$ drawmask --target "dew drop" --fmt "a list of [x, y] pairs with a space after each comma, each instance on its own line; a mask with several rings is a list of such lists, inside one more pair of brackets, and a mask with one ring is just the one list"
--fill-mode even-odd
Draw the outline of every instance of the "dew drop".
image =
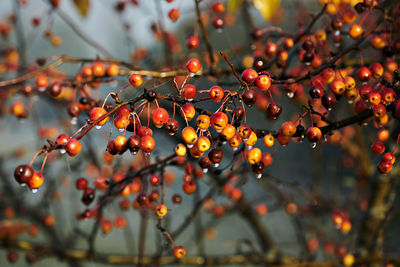
[[342, 45], [339, 43], [335, 43], [335, 47], [340, 47]]
[[192, 101], [194, 100], [192, 99], [187, 99], [187, 101], [191, 102]]
[[353, 101], [352, 100], [348, 100], [348, 104], [353, 104]]
[[311, 148], [313, 148], [313, 150], [316, 146], [316, 143], [314, 142], [315, 143], [311, 143]]
[[32, 189], [32, 193], [34, 194], [38, 192], [38, 189]]
[[175, 133], [172, 132], [168, 134], [171, 136], [174, 136]]
[[328, 111], [331, 111], [332, 109], [333, 108], [328, 108]]
[[234, 151], [237, 151], [238, 149], [238, 147], [232, 147], [233, 152]]
[[25, 183], [20, 184], [21, 187], [26, 187], [28, 185]]
[[285, 144], [280, 145], [284, 148], [288, 145], [286, 144]]
[[189, 148], [192, 148], [193, 146], [193, 144], [187, 144], [188, 149]]
[[102, 128], [102, 126], [100, 125], [96, 125], [95, 128], [96, 129], [98, 130]]
[[124, 133], [124, 128], [119, 128], [118, 131], [122, 133], [123, 131]]
[[219, 165], [219, 163], [214, 163], [213, 165], [216, 169]]
[[64, 149], [60, 149], [60, 154], [65, 154], [66, 152], [66, 150]]
[[250, 150], [254, 147], [252, 145], [248, 145], [247, 147], [246, 145], [246, 150]]
[[202, 132], [206, 132], [208, 130], [206, 129], [201, 129]]
[[222, 131], [222, 129], [215, 130], [219, 133], [223, 132]]
[[133, 155], [137, 155], [138, 152], [136, 151], [132, 151], [131, 154]]
[[288, 92], [287, 95], [289, 98], [293, 98], [294, 97], [294, 93], [292, 92]]
[[327, 136], [324, 136], [324, 142], [328, 142], [328, 140]]
[[195, 73], [190, 72], [189, 75], [189, 77], [194, 77], [195, 75]]
[[256, 177], [257, 179], [261, 179], [262, 178], [262, 174], [257, 174]]
[[71, 121], [70, 121], [72, 125], [76, 125], [77, 123], [77, 117], [75, 117], [71, 118]]
[[368, 122], [363, 122], [362, 124], [363, 126], [367, 126], [368, 124]]
[[204, 168], [206, 169], [202, 169], [202, 170], [204, 174], [208, 172], [208, 168]]

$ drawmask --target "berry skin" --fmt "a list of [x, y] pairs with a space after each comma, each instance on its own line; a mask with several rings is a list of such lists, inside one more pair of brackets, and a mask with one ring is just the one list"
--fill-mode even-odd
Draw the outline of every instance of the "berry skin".
[[114, 123], [115, 127], [121, 131], [126, 128], [129, 124], [129, 120], [128, 117], [127, 117], [123, 115], [117, 115], [114, 119]]
[[114, 147], [117, 152], [117, 153], [122, 154], [126, 151], [128, 147], [127, 146], [127, 138], [124, 136], [117, 136], [114, 140]]
[[362, 85], [359, 91], [360, 95], [361, 98], [365, 100], [369, 98], [368, 97], [369, 93], [373, 91], [373, 87], [372, 86], [368, 84], [363, 84], [365, 85]]
[[106, 71], [106, 69], [103, 63], [101, 62], [94, 62], [92, 66], [93, 74], [96, 77], [101, 77], [105, 75]]
[[190, 147], [197, 141], [198, 137], [196, 132], [192, 127], [188, 126], [182, 130], [182, 138], [185, 143]]
[[183, 96], [186, 100], [191, 101], [195, 98], [197, 94], [197, 90], [195, 86], [191, 84], [186, 84], [183, 89]]
[[260, 149], [258, 148], [254, 148], [250, 150], [247, 155], [247, 161], [251, 164], [255, 164], [261, 161], [262, 157], [262, 153]]
[[262, 159], [261, 159], [264, 165], [264, 167], [270, 167], [268, 166], [272, 165], [273, 161], [273, 156], [269, 153], [263, 153], [262, 155]]
[[368, 99], [369, 103], [373, 104], [371, 105], [376, 105], [380, 104], [381, 100], [381, 96], [379, 92], [377, 91], [371, 91], [368, 95]]
[[114, 77], [118, 75], [120, 70], [118, 65], [114, 63], [111, 63], [107, 68], [107, 75], [111, 77]]
[[29, 180], [27, 184], [31, 190], [37, 189], [41, 187], [44, 181], [44, 179], [41, 173], [37, 172], [34, 172], [32, 176]]
[[76, 188], [79, 190], [85, 190], [88, 186], [88, 180], [86, 178], [82, 177], [81, 177], [77, 179], [76, 182]]
[[65, 148], [68, 155], [72, 157], [78, 155], [81, 150], [81, 144], [79, 140], [75, 139], [70, 139], [67, 143]]
[[204, 153], [206, 151], [210, 148], [211, 144], [210, 140], [206, 136], [203, 136], [199, 137], [195, 145], [199, 151]]
[[321, 130], [317, 127], [310, 127], [306, 132], [306, 136], [309, 140], [310, 142], [314, 143], [321, 139], [322, 135], [322, 134]]
[[384, 159], [378, 163], [378, 169], [380, 173], [385, 175], [389, 173], [392, 170], [393, 166], [392, 162], [390, 160]]
[[180, 15], [180, 11], [179, 10], [174, 8], [175, 9], [171, 9], [168, 14], [168, 16], [170, 19], [170, 20], [174, 22], [179, 19]]
[[186, 146], [182, 144], [178, 144], [175, 148], [175, 150], [174, 150], [177, 156], [185, 156], [187, 152]]
[[269, 148], [273, 147], [275, 140], [275, 139], [272, 134], [268, 134], [264, 136], [263, 139], [263, 144], [268, 148]]
[[254, 70], [249, 68], [245, 70], [244, 70], [241, 76], [244, 81], [249, 84], [252, 84], [258, 77], [258, 73]]
[[209, 93], [209, 97], [215, 102], [218, 103], [223, 99], [224, 95], [224, 93], [221, 87], [217, 86], [212, 86], [210, 89]]
[[179, 259], [183, 258], [186, 254], [186, 249], [182, 246], [175, 246], [173, 249], [173, 253], [176, 258]]
[[198, 37], [193, 35], [191, 36], [187, 39], [187, 43], [186, 44], [189, 49], [197, 49], [199, 46], [200, 42]]
[[386, 107], [382, 104], [377, 104], [379, 105], [374, 105], [373, 108], [373, 112], [375, 117], [377, 118], [381, 118], [386, 115]]
[[156, 174], [154, 174], [150, 176], [150, 183], [152, 186], [156, 186], [160, 184], [161, 180], [160, 176]]
[[344, 265], [347, 267], [349, 267], [353, 265], [355, 261], [355, 259], [353, 255], [351, 254], [346, 254], [343, 258], [342, 260]]
[[370, 69], [364, 66], [365, 67], [361, 67], [357, 72], [357, 76], [359, 80], [363, 82], [367, 82], [372, 76], [372, 73]]
[[369, 68], [372, 73], [373, 77], [376, 79], [380, 78], [381, 77], [382, 77], [384, 70], [383, 66], [379, 63], [375, 62], [376, 63], [372, 63]]
[[266, 55], [270, 56], [268, 57], [272, 57], [277, 53], [278, 49], [278, 46], [274, 43], [268, 43], [266, 46], [264, 51]]
[[130, 74], [129, 80], [130, 84], [134, 87], [138, 87], [143, 83], [143, 79], [141, 75], [139, 74], [132, 74], [131, 76]]
[[23, 103], [19, 101], [17, 101], [13, 103], [10, 109], [10, 111], [14, 116], [19, 117], [23, 116], [23, 115], [25, 112], [25, 107]]
[[[95, 107], [90, 111], [89, 116], [91, 121], [95, 121], [99, 119], [101, 117], [107, 113], [107, 111], [103, 108], [99, 107]], [[98, 124], [95, 125], [101, 126], [105, 124], [108, 121], [109, 117], [107, 117], [102, 120], [96, 123]]]
[[238, 133], [239, 133], [241, 138], [245, 141], [247, 141], [251, 135], [252, 131], [252, 129], [247, 125], [240, 125], [238, 129]]
[[221, 136], [222, 136], [227, 140], [231, 139], [235, 134], [236, 132], [236, 128], [232, 125], [231, 124], [227, 124], [223, 130], [222, 131]]
[[344, 81], [346, 90], [349, 90], [355, 88], [356, 84], [356, 82], [353, 77], [349, 76], [347, 76]]
[[201, 69], [201, 65], [200, 61], [194, 58], [192, 59], [191, 59], [187, 62], [186, 66], [187, 70], [191, 73], [196, 73]]
[[310, 97], [314, 100], [316, 100], [321, 99], [324, 93], [323, 88], [319, 86], [314, 86], [310, 88], [309, 93]]
[[55, 83], [52, 83], [50, 87], [48, 89], [51, 96], [55, 97], [59, 96], [62, 92], [63, 89], [61, 83], [57, 82], [53, 82]]
[[337, 103], [337, 99], [334, 93], [330, 92], [325, 92], [323, 96], [322, 97], [322, 103], [325, 108], [329, 110], [333, 108]]
[[23, 184], [28, 183], [28, 182], [32, 177], [34, 175], [34, 171], [30, 166], [26, 165], [21, 165], [17, 166], [14, 172], [14, 177], [17, 182], [21, 184]]
[[224, 13], [225, 9], [225, 7], [224, 3], [223, 3], [219, 1], [217, 2], [215, 2], [212, 7], [214, 12], [218, 14], [220, 14]]
[[193, 119], [195, 115], [196, 111], [194, 106], [192, 104], [188, 103], [187, 103], [183, 105], [181, 111], [182, 117], [187, 119], [189, 121]]
[[222, 29], [225, 25], [225, 20], [221, 17], [214, 17], [214, 18], [212, 22], [212, 23], [214, 27], [214, 28], [218, 29]]
[[267, 107], [267, 118], [271, 120], [277, 120], [280, 115], [282, 111], [282, 108], [280, 104], [276, 103], [269, 103]]
[[154, 150], [155, 146], [155, 142], [152, 136], [150, 136], [146, 135], [146, 136], [141, 137], [140, 142], [140, 149], [145, 153], [150, 153]]
[[156, 206], [155, 209], [155, 213], [156, 213], [158, 217], [164, 217], [167, 213], [167, 208], [164, 204], [160, 204]]
[[193, 180], [189, 180], [189, 181], [184, 182], [182, 186], [183, 191], [188, 195], [189, 195], [193, 194], [196, 190], [197, 188], [196, 184]]
[[167, 131], [169, 135], [173, 135], [178, 131], [179, 127], [179, 123], [175, 119], [169, 118], [166, 124], [165, 123], [165, 128]]
[[213, 165], [217, 167], [222, 160], [223, 158], [223, 152], [219, 149], [215, 148], [209, 151], [208, 156], [211, 162], [215, 164]]
[[164, 124], [166, 124], [169, 118], [168, 112], [163, 108], [157, 108], [153, 110], [152, 114], [152, 118], [153, 122], [157, 128], [161, 128]]
[[331, 90], [336, 94], [343, 94], [346, 88], [345, 87], [345, 83], [342, 81], [337, 79], [335, 80], [331, 83]]
[[354, 24], [350, 27], [349, 31], [349, 35], [354, 39], [357, 39], [359, 37], [363, 34], [363, 29], [360, 25], [356, 24]]
[[256, 85], [259, 89], [263, 91], [267, 91], [270, 88], [271, 84], [271, 80], [269, 76], [267, 75], [260, 75], [256, 80]]
[[256, 103], [257, 97], [257, 93], [256, 91], [252, 89], [247, 89], [242, 95], [243, 102], [249, 107], [251, 107]]
[[293, 136], [295, 134], [296, 130], [296, 126], [293, 122], [289, 121], [285, 122], [284, 122], [281, 127], [282, 130], [282, 134], [286, 136]]
[[93, 188], [87, 187], [84, 191], [82, 196], [81, 201], [87, 206], [91, 204], [95, 197], [96, 193], [96, 192]]
[[106, 234], [112, 231], [113, 225], [112, 221], [103, 219], [100, 223], [101, 228], [104, 234]]
[[210, 122], [213, 128], [218, 132], [222, 132], [222, 131], [226, 126], [228, 123], [228, 119], [227, 115], [223, 112], [217, 112], [213, 114], [210, 119]]
[[48, 86], [49, 82], [48, 83], [48, 78], [44, 75], [38, 75], [36, 79], [36, 83], [37, 87], [42, 88], [44, 88]]
[[196, 120], [196, 124], [198, 127], [199, 128], [203, 131], [205, 131], [209, 128], [210, 124], [210, 117], [207, 115], [199, 115]]
[[393, 89], [391, 88], [384, 88], [381, 92], [381, 96], [383, 101], [388, 104], [392, 103], [395, 99], [395, 93]]

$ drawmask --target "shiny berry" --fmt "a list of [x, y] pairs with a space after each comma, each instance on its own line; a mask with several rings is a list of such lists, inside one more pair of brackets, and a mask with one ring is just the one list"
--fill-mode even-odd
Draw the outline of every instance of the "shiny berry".
[[372, 77], [372, 73], [370, 69], [366, 67], [361, 67], [357, 72], [357, 76], [360, 81], [365, 82], [366, 82]]
[[189, 49], [197, 49], [199, 46], [200, 42], [198, 37], [193, 35], [191, 36], [190, 36], [187, 40], [186, 44]]
[[183, 90], [182, 94], [185, 99], [190, 101], [194, 99], [196, 97], [197, 91], [196, 87], [194, 85], [190, 84], [186, 84], [183, 89]]
[[129, 79], [129, 83], [134, 87], [138, 87], [143, 83], [143, 79], [141, 75], [139, 74], [134, 74], [130, 75]]
[[21, 184], [24, 184], [28, 182], [32, 177], [34, 173], [34, 171], [30, 166], [26, 165], [20, 165], [18, 166], [17, 166], [14, 172], [14, 177], [17, 182]]
[[371, 150], [375, 155], [379, 155], [383, 153], [384, 153], [385, 149], [385, 145], [380, 141], [378, 141], [374, 143], [371, 146]]
[[257, 95], [256, 91], [252, 89], [247, 89], [242, 95], [243, 102], [249, 107], [253, 106], [256, 102]]
[[214, 17], [213, 21], [212, 22], [212, 23], [214, 27], [214, 28], [219, 29], [220, 29], [224, 28], [225, 24], [225, 20], [221, 17]]
[[271, 80], [269, 76], [267, 75], [260, 75], [256, 80], [256, 85], [259, 89], [263, 91], [267, 91], [271, 86]]
[[309, 140], [310, 142], [314, 143], [321, 139], [322, 135], [322, 134], [321, 130], [317, 127], [310, 127], [306, 132], [306, 136]]
[[78, 155], [81, 150], [81, 144], [79, 140], [75, 139], [70, 139], [67, 143], [65, 148], [68, 155], [72, 157]]
[[164, 124], [166, 124], [169, 118], [169, 115], [167, 111], [163, 108], [159, 108], [161, 107], [154, 109], [152, 113], [152, 118], [153, 122], [157, 128], [161, 128]]
[[145, 153], [150, 153], [154, 150], [155, 146], [155, 142], [152, 136], [147, 136], [149, 135], [141, 137], [140, 142], [140, 149]]
[[267, 118], [271, 120], [276, 120], [280, 115], [282, 111], [282, 108], [280, 104], [276, 103], [269, 103], [267, 107]]
[[225, 127], [228, 123], [228, 119], [227, 115], [223, 112], [216, 112], [211, 116], [210, 121], [211, 124], [217, 132], [221, 132]]
[[215, 102], [218, 103], [223, 99], [224, 95], [224, 93], [221, 87], [219, 86], [212, 86], [210, 89], [209, 93], [209, 97]]
[[183, 258], [186, 254], [186, 249], [182, 246], [175, 246], [173, 249], [173, 255], [178, 259], [179, 259]]
[[167, 210], [168, 211], [166, 206], [164, 204], [160, 204], [155, 207], [155, 212], [158, 217], [163, 217], [167, 214]]
[[165, 123], [165, 128], [167, 131], [169, 135], [173, 135], [178, 131], [179, 127], [179, 123], [175, 119], [169, 118], [166, 124]]
[[243, 80], [249, 84], [252, 84], [258, 77], [258, 73], [254, 70], [249, 68], [244, 70], [241, 76]]
[[187, 62], [186, 66], [187, 70], [191, 73], [196, 73], [201, 69], [201, 65], [200, 61], [194, 58], [192, 59], [191, 59]]
[[174, 22], [179, 19], [180, 15], [180, 11], [177, 9], [174, 8], [169, 11], [168, 16], [170, 19], [170, 20]]
[[[90, 110], [89, 116], [91, 121], [97, 121], [100, 117], [104, 116], [107, 112], [104, 108], [100, 107], [96, 107]], [[109, 117], [105, 117], [105, 118], [97, 122], [96, 125], [101, 126], [105, 124], [108, 121]]]
[[353, 24], [350, 28], [349, 30], [349, 34], [353, 39], [357, 39], [359, 37], [363, 34], [363, 30], [362, 26], [361, 26], [357, 24]]

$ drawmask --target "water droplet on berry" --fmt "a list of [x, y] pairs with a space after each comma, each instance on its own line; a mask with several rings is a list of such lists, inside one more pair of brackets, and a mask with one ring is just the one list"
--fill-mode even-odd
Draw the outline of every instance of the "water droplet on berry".
[[246, 148], [246, 150], [250, 150], [254, 147], [251, 145], [247, 145]]
[[233, 152], [234, 151], [237, 151], [238, 149], [238, 147], [232, 147]]
[[145, 152], [144, 155], [146, 157], [150, 157], [151, 153], [149, 152]]
[[66, 150], [64, 149], [60, 149], [60, 154], [65, 154], [66, 152]]
[[138, 152], [136, 151], [132, 151], [131, 154], [133, 155], [137, 155]]
[[311, 143], [311, 148], [313, 148], [313, 150], [316, 146], [316, 143], [314, 142], [315, 143]]
[[204, 174], [208, 172], [208, 168], [204, 168], [206, 169], [202, 169], [202, 170]]
[[38, 189], [32, 189], [32, 193], [34, 194], [38, 192]]
[[262, 174], [257, 174], [256, 177], [257, 179], [261, 179], [262, 178]]
[[349, 99], [348, 104], [353, 104], [353, 102], [354, 101], [350, 100]]
[[213, 165], [216, 169], [219, 165], [219, 163], [214, 163]]
[[25, 183], [20, 184], [21, 187], [26, 187], [28, 185]]
[[195, 73], [191, 73], [193, 72], [189, 73], [189, 77], [194, 77], [195, 75]]
[[96, 129], [98, 130], [102, 128], [102, 126], [100, 125], [96, 125], [95, 128]]
[[328, 140], [327, 136], [324, 136], [324, 142], [327, 142]]
[[187, 144], [188, 149], [189, 148], [192, 148], [193, 146], [193, 144]]
[[75, 117], [71, 118], [71, 121], [70, 121], [72, 125], [76, 125], [77, 123], [77, 117]]
[[194, 100], [192, 99], [187, 99], [187, 101], [191, 102], [192, 101]]
[[119, 128], [118, 131], [122, 133], [123, 131], [124, 133], [124, 128]]
[[287, 95], [289, 98], [293, 98], [294, 97], [294, 93], [292, 92], [287, 92]]

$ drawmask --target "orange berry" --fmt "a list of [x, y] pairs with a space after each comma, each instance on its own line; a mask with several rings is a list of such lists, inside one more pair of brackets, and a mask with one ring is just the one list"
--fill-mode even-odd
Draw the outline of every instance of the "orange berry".
[[[107, 113], [107, 112], [104, 108], [98, 107], [96, 107], [90, 110], [89, 116], [91, 121], [95, 121], [99, 119], [101, 117]], [[105, 117], [105, 118], [98, 122], [97, 123], [96, 125], [101, 126], [105, 124], [108, 121], [109, 117]]]
[[96, 77], [101, 77], [105, 75], [106, 71], [106, 69], [103, 63], [101, 62], [94, 62], [92, 66], [93, 75]]
[[194, 58], [192, 59], [191, 59], [187, 62], [186, 67], [187, 68], [189, 72], [194, 74], [198, 72], [201, 68], [201, 64], [200, 61]]
[[153, 138], [153, 137], [147, 135], [142, 137], [141, 136], [140, 143], [140, 149], [145, 153], [150, 153], [154, 150], [155, 146], [155, 142]]
[[181, 111], [182, 116], [188, 120], [189, 122], [195, 116], [195, 112], [196, 112], [195, 108], [192, 104], [188, 103], [187, 103], [183, 105]]
[[30, 189], [33, 190], [37, 189], [43, 185], [44, 179], [41, 173], [37, 172], [34, 172], [33, 176], [28, 180], [28, 183], [27, 183]]
[[143, 79], [141, 75], [139, 74], [132, 74], [131, 76], [130, 74], [129, 80], [130, 84], [134, 87], [138, 87], [143, 83]]
[[196, 142], [198, 138], [196, 131], [191, 127], [189, 125], [182, 130], [182, 138], [184, 142], [189, 146], [187, 147], [192, 147], [193, 144], [196, 143]]
[[182, 246], [175, 246], [173, 249], [173, 253], [176, 258], [179, 259], [183, 258], [186, 254], [186, 249]]
[[359, 37], [363, 34], [363, 29], [360, 25], [356, 24], [354, 24], [350, 27], [349, 31], [349, 35], [354, 39], [357, 39]]
[[107, 71], [107, 75], [113, 77], [113, 76], [117, 76], [119, 73], [119, 66], [117, 64], [113, 63], [112, 63], [108, 66]]
[[156, 215], [160, 217], [164, 217], [167, 213], [167, 211], [168, 211], [166, 206], [164, 204], [160, 204], [155, 207], [155, 211]]
[[247, 161], [251, 164], [255, 164], [261, 161], [262, 157], [262, 153], [260, 149], [258, 148], [254, 148], [250, 150], [247, 155]]

